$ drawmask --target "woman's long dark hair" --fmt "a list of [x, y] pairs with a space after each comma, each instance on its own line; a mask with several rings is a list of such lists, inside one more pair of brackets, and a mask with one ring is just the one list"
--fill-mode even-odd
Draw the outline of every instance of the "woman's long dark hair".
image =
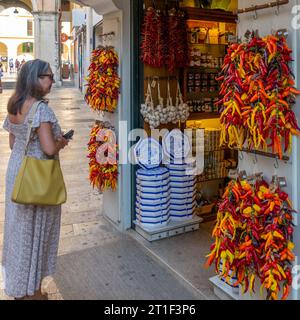
[[44, 94], [41, 86], [39, 80], [39, 76], [46, 73], [50, 67], [49, 63], [38, 59], [36, 59], [25, 63], [20, 70], [17, 81], [16, 88], [15, 92], [9, 100], [7, 108], [9, 114], [16, 115], [21, 114], [21, 110], [24, 103], [27, 98], [31, 97], [35, 98], [39, 100], [43, 99]]

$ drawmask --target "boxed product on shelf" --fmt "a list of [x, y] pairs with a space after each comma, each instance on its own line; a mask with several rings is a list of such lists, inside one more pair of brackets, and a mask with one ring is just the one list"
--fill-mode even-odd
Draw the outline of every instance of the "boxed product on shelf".
[[196, 67], [211, 68], [219, 69], [222, 65], [223, 61], [223, 57], [215, 57], [209, 53], [205, 53], [201, 52], [201, 49], [199, 48], [194, 47], [190, 52], [190, 61], [189, 65], [192, 67]]
[[206, 128], [205, 131], [205, 151], [213, 151], [219, 149], [220, 133], [221, 132], [220, 129], [210, 128]]

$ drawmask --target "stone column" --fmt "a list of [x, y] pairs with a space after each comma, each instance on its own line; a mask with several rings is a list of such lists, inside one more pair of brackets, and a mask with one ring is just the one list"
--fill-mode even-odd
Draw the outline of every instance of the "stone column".
[[[86, 48], [84, 66], [84, 75], [85, 77], [88, 75], [88, 71], [90, 63], [90, 58], [93, 47], [93, 9], [87, 6], [86, 11]], [[84, 85], [86, 83], [85, 79], [84, 81]]]
[[56, 86], [61, 86], [60, 58], [59, 60], [60, 50], [59, 46], [60, 44], [58, 23], [59, 17], [59, 12], [38, 12], [33, 12], [35, 26], [34, 31], [35, 40], [34, 51], [35, 57], [46, 61], [50, 63], [52, 70], [55, 75]]

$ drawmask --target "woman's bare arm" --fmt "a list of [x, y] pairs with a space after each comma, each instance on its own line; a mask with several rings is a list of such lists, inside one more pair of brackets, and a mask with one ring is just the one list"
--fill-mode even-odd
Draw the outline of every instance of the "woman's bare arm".
[[15, 141], [15, 136], [11, 133], [9, 133], [9, 144], [11, 151], [13, 149]]
[[41, 123], [41, 125], [37, 130], [38, 135], [41, 145], [43, 152], [49, 156], [53, 156], [58, 154], [60, 150], [64, 148], [68, 144], [68, 140], [61, 138], [60, 140], [56, 141], [53, 135], [52, 129], [52, 125], [49, 123]]

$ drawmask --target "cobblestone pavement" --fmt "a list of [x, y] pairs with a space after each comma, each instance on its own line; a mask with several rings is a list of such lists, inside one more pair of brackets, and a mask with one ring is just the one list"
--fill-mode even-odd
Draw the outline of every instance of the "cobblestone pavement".
[[[87, 107], [79, 91], [73, 88], [62, 88], [58, 89], [54, 89], [49, 96], [51, 106], [54, 110], [64, 131], [74, 129], [75, 133], [74, 140], [67, 149], [61, 153], [61, 161], [68, 193], [68, 202], [63, 207], [61, 234], [59, 249], [59, 256], [92, 247], [99, 245], [99, 230], [103, 224], [101, 211], [102, 205], [102, 197], [97, 191], [93, 191], [89, 185], [88, 174], [87, 144], [89, 137], [90, 129], [94, 122], [94, 115]], [[0, 145], [1, 151], [0, 174], [0, 253], [2, 257], [3, 230], [4, 216], [5, 173], [10, 154], [8, 143], [8, 135], [2, 128], [2, 124], [6, 114], [6, 108], [7, 102], [13, 91], [11, 90], [5, 90], [0, 96]], [[62, 299], [52, 278], [47, 278], [43, 284], [43, 288], [49, 295], [49, 300], [58, 300]], [[2, 275], [0, 271], [0, 300], [9, 299], [3, 292]]]

